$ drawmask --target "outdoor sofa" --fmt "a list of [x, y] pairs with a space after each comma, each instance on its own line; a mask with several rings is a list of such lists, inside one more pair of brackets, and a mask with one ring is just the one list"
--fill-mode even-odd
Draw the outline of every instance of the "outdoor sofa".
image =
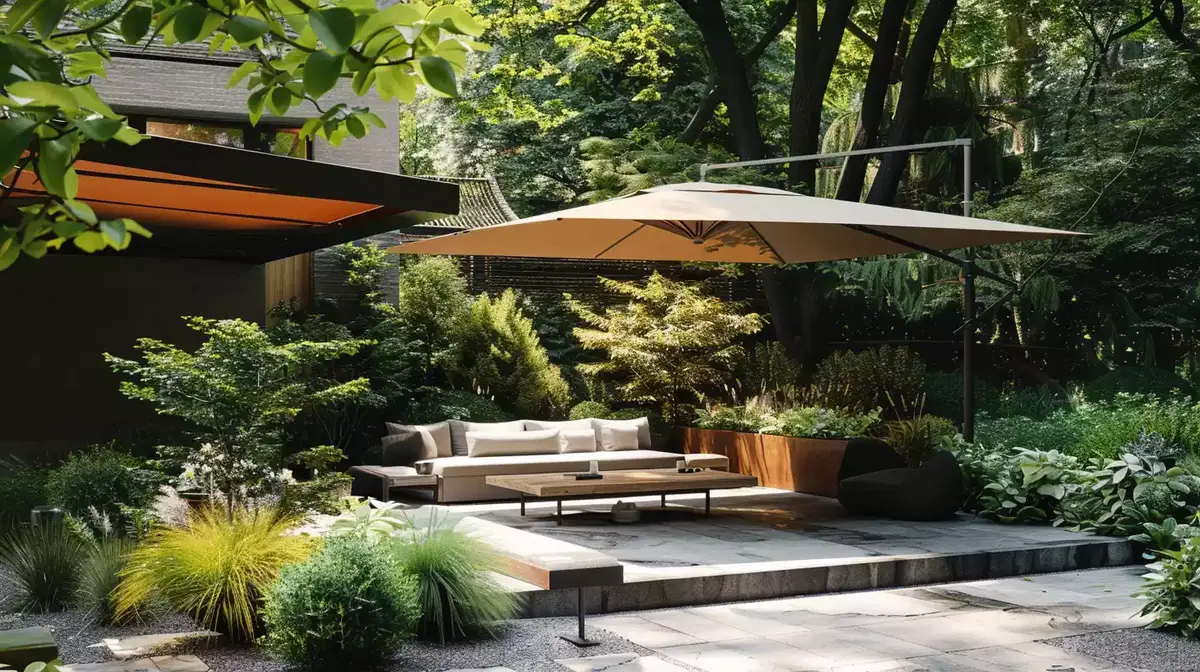
[[472, 502], [514, 499], [514, 491], [487, 485], [486, 476], [499, 475], [587, 471], [594, 460], [600, 471], [674, 468], [678, 460], [685, 460], [689, 466], [728, 470], [728, 458], [721, 455], [685, 455], [652, 449], [648, 419], [641, 418], [629, 420], [588, 419], [565, 421], [518, 420], [498, 423], [476, 423], [454, 420], [426, 425], [404, 425], [387, 423], [388, 434], [381, 439], [382, 464], [351, 468], [355, 480], [354, 493], [378, 497], [392, 488], [404, 489], [409, 481], [419, 488], [429, 486], [429, 478], [418, 473], [426, 470], [437, 479], [432, 488], [438, 503]]

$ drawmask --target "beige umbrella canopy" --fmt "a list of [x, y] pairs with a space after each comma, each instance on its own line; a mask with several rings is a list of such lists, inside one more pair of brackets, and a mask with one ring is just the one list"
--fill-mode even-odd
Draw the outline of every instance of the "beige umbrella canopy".
[[945, 250], [1076, 235], [1065, 231], [949, 215], [804, 196], [777, 189], [703, 182], [659, 186], [624, 197], [511, 222], [402, 244], [388, 251], [401, 253], [630, 260], [762, 263], [801, 263], [890, 254], [911, 253], [914, 249]]

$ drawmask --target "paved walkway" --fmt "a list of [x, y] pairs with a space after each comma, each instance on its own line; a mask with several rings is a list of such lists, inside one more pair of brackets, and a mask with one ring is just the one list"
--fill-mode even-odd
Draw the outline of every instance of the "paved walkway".
[[657, 657], [558, 661], [575, 672], [620, 671], [668, 672], [680, 669], [675, 662], [712, 672], [818, 671], [823, 672], [960, 672], [1131, 671], [1104, 660], [1080, 655], [1040, 641], [1071, 635], [1135, 627], [1146, 621], [1130, 617], [1140, 609], [1140, 602], [1130, 596], [1140, 583], [1141, 567], [1134, 567], [957, 584], [926, 588], [820, 596], [753, 603], [708, 606], [597, 617], [591, 622], [655, 652]]

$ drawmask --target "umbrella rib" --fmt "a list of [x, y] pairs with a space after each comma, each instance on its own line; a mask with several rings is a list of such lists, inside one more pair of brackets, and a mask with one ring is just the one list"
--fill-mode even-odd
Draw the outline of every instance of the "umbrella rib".
[[639, 222], [639, 226], [620, 238], [592, 258], [598, 259], [626, 240], [633, 235], [634, 235], [647, 226], [647, 224], [643, 222]]
[[750, 228], [776, 259], [778, 263], [782, 264], [786, 263], [782, 257], [770, 242], [766, 239], [752, 222], [747, 222], [747, 224]]

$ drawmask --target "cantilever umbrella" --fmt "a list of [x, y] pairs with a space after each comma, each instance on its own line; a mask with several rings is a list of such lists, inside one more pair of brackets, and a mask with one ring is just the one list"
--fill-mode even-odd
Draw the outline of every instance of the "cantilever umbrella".
[[[974, 321], [973, 273], [990, 277], [1011, 286], [1015, 284], [941, 251], [1077, 235], [1072, 232], [935, 213], [803, 196], [777, 189], [701, 182], [654, 187], [628, 196], [506, 223], [405, 243], [388, 250], [399, 253], [662, 261], [765, 263], [801, 263], [923, 251], [964, 267], [967, 326]], [[971, 434], [973, 378], [970, 356], [972, 337], [964, 338], [964, 433]]]
[[402, 244], [388, 251], [401, 253], [665, 261], [765, 263], [802, 263], [878, 255], [954, 249], [1075, 235], [1071, 232], [949, 215], [804, 196], [777, 189], [712, 183], [688, 183], [655, 187], [625, 197], [500, 224]]

